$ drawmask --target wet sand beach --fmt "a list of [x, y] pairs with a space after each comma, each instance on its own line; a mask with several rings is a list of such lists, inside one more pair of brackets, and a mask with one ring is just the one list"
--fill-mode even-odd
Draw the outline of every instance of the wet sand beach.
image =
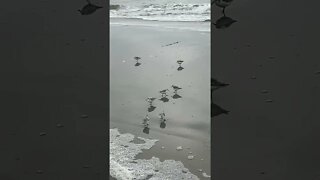
[[[210, 75], [210, 32], [195, 31], [180, 29], [160, 28], [141, 26], [132, 26], [111, 25], [110, 34], [110, 110], [110, 128], [118, 128], [121, 133], [130, 133], [142, 137], [159, 140], [154, 147], [137, 156], [137, 158], [149, 159], [153, 156], [158, 157], [162, 161], [167, 159], [171, 159], [181, 161], [190, 171], [201, 179], [205, 179], [197, 169], [201, 169], [208, 174], [210, 174], [210, 95], [209, 87]], [[143, 132], [144, 127], [142, 123], [146, 115], [150, 117], [149, 134]], [[159, 91], [169, 89], [167, 93], [168, 102], [161, 101], [162, 96]], [[157, 98], [151, 103], [155, 108], [148, 112], [149, 103], [145, 100], [149, 97]], [[167, 119], [164, 126], [161, 125], [159, 114], [164, 112]], [[181, 87], [175, 95], [172, 85]], [[179, 66], [176, 60], [182, 60], [182, 70], [178, 70]], [[175, 150], [178, 146], [182, 146], [184, 150], [180, 151]], [[194, 159], [189, 161], [188, 156], [192, 153]], [[133, 57], [141, 57], [138, 61]]]
[[[50, 179], [105, 180], [107, 176], [107, 160], [106, 156], [108, 144], [107, 138], [108, 104], [108, 71], [109, 65], [107, 44], [108, 44], [108, 33], [107, 10], [104, 8], [89, 16], [81, 16], [77, 10], [82, 8], [88, 2], [71, 0], [72, 1], [7, 1], [2, 3], [1, 10], [2, 14], [0, 18], [2, 39], [1, 40], [1, 58], [4, 65], [0, 66], [1, 72], [1, 124], [0, 129], [1, 153], [0, 157], [1, 161], [0, 180], [7, 180], [28, 179], [37, 180]], [[105, 7], [105, 1], [91, 1]], [[81, 117], [87, 114], [87, 118]]]
[[[226, 10], [226, 15], [238, 21], [226, 29], [212, 29], [212, 66], [211, 70], [212, 76], [219, 80], [230, 84], [229, 86], [214, 92], [214, 102], [221, 107], [229, 111], [229, 115], [221, 115], [214, 118], [212, 131], [213, 135], [212, 154], [214, 179], [219, 180], [249, 179], [256, 180], [282, 180], [319, 179], [320, 159], [320, 147], [318, 143], [320, 119], [319, 104], [320, 100], [319, 87], [320, 77], [317, 73], [320, 67], [319, 62], [318, 42], [320, 25], [318, 20], [319, 14], [319, 2], [311, 2], [307, 5], [296, 0], [290, 1], [279, 1], [275, 2], [246, 0], [247, 1], [235, 1]], [[213, 7], [213, 18], [217, 18], [222, 16], [219, 8]]]

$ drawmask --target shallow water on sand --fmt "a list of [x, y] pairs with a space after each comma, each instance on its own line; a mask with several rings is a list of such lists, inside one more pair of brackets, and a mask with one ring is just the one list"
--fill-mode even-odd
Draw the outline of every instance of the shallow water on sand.
[[[138, 158], [150, 158], [154, 156], [158, 157], [162, 160], [171, 159], [182, 161], [184, 165], [200, 178], [202, 178], [202, 174], [197, 169], [202, 169], [210, 175], [210, 89], [209, 85], [210, 77], [210, 33], [191, 31], [175, 30], [147, 27], [125, 26], [111, 26], [110, 31], [110, 120], [111, 128], [117, 127], [121, 133], [130, 133], [137, 136], [150, 138], [159, 140], [153, 148], [138, 156]], [[147, 114], [150, 118], [149, 135], [143, 132], [142, 120]], [[152, 105], [156, 107], [152, 112], [148, 112], [148, 106], [147, 97], [156, 97]], [[167, 94], [168, 102], [160, 101], [161, 96], [159, 90], [169, 89]], [[165, 112], [167, 120], [165, 126], [160, 126], [160, 121], [159, 114]], [[174, 94], [172, 84], [183, 88], [177, 91], [178, 96]], [[178, 71], [179, 66], [176, 60], [184, 60], [181, 66], [185, 69]], [[194, 156], [194, 160], [188, 160], [188, 154], [192, 152]], [[137, 56], [142, 58], [137, 62], [141, 65], [135, 66], [137, 61], [133, 58]], [[180, 151], [175, 150], [177, 146], [182, 146], [184, 149]], [[178, 41], [180, 43], [171, 44]], [[168, 46], [163, 45], [173, 44]]]

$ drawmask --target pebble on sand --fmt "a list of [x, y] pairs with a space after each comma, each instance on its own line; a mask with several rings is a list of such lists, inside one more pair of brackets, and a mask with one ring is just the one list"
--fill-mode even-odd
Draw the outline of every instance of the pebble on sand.
[[59, 123], [55, 126], [59, 128], [64, 127], [62, 124]]
[[274, 101], [270, 99], [266, 99], [268, 100], [265, 100], [265, 102], [270, 103]]
[[190, 160], [191, 160], [195, 157], [193, 155], [189, 155], [188, 158]]
[[204, 172], [202, 173], [203, 177], [209, 178], [212, 177]]
[[81, 114], [81, 118], [88, 118], [88, 115], [83, 114], [82, 116]]
[[89, 168], [92, 167], [88, 165], [84, 165], [83, 168]]
[[41, 170], [37, 170], [36, 173], [39, 174], [43, 174], [43, 171]]
[[183, 150], [182, 146], [179, 146], [175, 149], [179, 151], [182, 150]]

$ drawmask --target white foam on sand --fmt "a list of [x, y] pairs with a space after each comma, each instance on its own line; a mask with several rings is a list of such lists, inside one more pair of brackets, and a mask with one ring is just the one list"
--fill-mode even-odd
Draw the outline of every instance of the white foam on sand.
[[147, 150], [154, 146], [158, 140], [152, 139], [154, 140], [139, 137], [137, 138], [144, 141], [144, 143], [137, 144], [133, 143], [134, 135], [126, 133], [127, 134], [120, 134], [118, 129], [110, 129], [110, 175], [115, 178], [119, 180], [130, 180], [134, 179], [139, 180], [145, 179], [154, 180], [166, 180], [164, 179], [177, 180], [185, 179], [194, 180], [198, 180], [199, 178], [191, 173], [188, 169], [185, 168], [182, 162], [173, 160], [166, 160], [162, 162], [157, 157], [153, 157], [147, 160], [145, 159], [135, 159], [136, 154], [142, 153], [143, 149]]

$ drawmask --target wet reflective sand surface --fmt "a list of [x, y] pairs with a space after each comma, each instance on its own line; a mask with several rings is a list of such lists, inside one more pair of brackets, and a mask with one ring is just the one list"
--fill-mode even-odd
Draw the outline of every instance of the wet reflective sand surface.
[[[123, 26], [111, 25], [110, 70], [110, 128], [119, 128], [120, 133], [130, 133], [141, 137], [145, 137], [159, 140], [154, 147], [142, 154], [138, 155], [138, 158], [150, 158], [154, 156], [158, 157], [162, 160], [169, 159], [180, 161], [194, 174], [203, 179], [202, 173], [197, 169], [201, 169], [208, 174], [210, 174], [210, 87], [210, 33], [206, 32], [166, 29], [150, 27], [128, 26]], [[182, 146], [182, 150], [178, 151], [176, 146]]]

